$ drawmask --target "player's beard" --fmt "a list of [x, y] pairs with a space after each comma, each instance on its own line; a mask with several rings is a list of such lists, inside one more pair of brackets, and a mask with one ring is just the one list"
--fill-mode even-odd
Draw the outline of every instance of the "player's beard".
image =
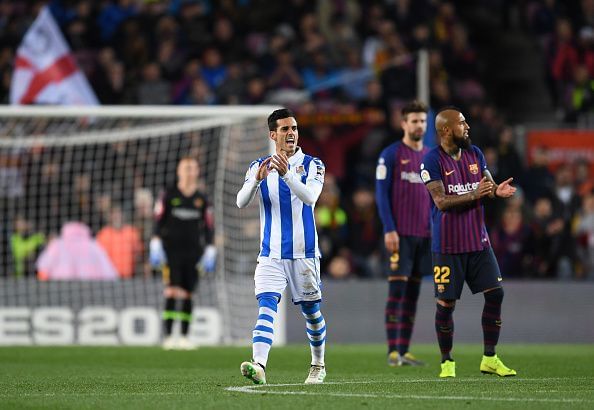
[[471, 143], [472, 143], [470, 138], [463, 135], [459, 137], [454, 135], [454, 139], [453, 141], [458, 148], [463, 149], [468, 149], [471, 147]]
[[413, 133], [409, 134], [411, 139], [416, 142], [421, 141], [423, 138], [424, 133], [422, 132], [420, 133]]

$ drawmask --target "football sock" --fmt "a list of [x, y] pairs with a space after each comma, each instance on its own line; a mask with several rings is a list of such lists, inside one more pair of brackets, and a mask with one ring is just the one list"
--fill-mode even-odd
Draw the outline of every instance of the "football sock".
[[320, 302], [305, 302], [301, 304], [302, 313], [306, 320], [306, 330], [310, 343], [312, 359], [311, 365], [324, 366], [325, 345], [326, 335], [326, 327], [324, 318], [320, 310]]
[[181, 312], [179, 316], [181, 324], [181, 333], [183, 336], [187, 336], [189, 328], [192, 318], [192, 299], [183, 299], [181, 303]]
[[437, 306], [435, 318], [435, 324], [438, 342], [442, 357], [442, 362], [448, 360], [452, 360], [450, 353], [452, 349], [454, 328], [453, 315], [454, 307], [446, 307], [438, 303]]
[[405, 292], [407, 282], [400, 280], [389, 281], [389, 291], [385, 311], [385, 325], [388, 343], [388, 353], [397, 350], [398, 342], [398, 327], [399, 311]]
[[484, 354], [487, 356], [491, 356], [495, 355], [495, 346], [497, 345], [501, 328], [501, 307], [504, 295], [503, 288], [497, 288], [495, 289], [484, 293], [485, 304], [482, 314], [482, 325], [484, 340]]
[[176, 306], [176, 300], [173, 298], [165, 298], [165, 307], [162, 316], [163, 320], [164, 332], [166, 337], [171, 335], [172, 330], [173, 322], [176, 316], [175, 308]]
[[409, 279], [406, 283], [406, 287], [403, 299], [400, 305], [398, 322], [397, 324], [398, 328], [397, 349], [400, 355], [403, 355], [408, 352], [413, 329], [417, 306], [417, 302], [420, 291], [420, 281]]
[[278, 297], [270, 293], [264, 293], [257, 296], [259, 307], [259, 313], [256, 325], [253, 331], [253, 357], [254, 361], [260, 364], [264, 367], [267, 365], [268, 356], [273, 342], [274, 334], [274, 322], [277, 315], [278, 305]]

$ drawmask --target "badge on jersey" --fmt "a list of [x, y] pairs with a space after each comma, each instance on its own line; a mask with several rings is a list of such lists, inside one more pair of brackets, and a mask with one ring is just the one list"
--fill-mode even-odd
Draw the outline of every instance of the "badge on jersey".
[[423, 169], [420, 174], [421, 178], [424, 183], [428, 183], [430, 180], [431, 179], [428, 171], [429, 170]]
[[476, 163], [472, 163], [474, 164], [469, 164], [469, 171], [473, 174], [478, 174], [479, 171], [478, 166]]
[[387, 167], [385, 166], [385, 162], [384, 158], [379, 158], [377, 167], [376, 168], [376, 180], [385, 180], [387, 176]]
[[297, 174], [302, 176], [305, 175], [305, 169], [303, 165], [298, 165], [295, 171]]
[[317, 165], [317, 170], [315, 179], [323, 183], [324, 179], [325, 170], [324, 167]]
[[194, 206], [197, 208], [201, 208], [203, 206], [204, 202], [201, 198], [198, 198], [194, 200]]

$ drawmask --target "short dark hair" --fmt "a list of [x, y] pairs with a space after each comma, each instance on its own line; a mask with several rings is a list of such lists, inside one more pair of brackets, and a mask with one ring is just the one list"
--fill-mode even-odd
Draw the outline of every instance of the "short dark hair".
[[413, 113], [426, 113], [428, 112], [428, 108], [426, 104], [417, 100], [413, 100], [402, 107], [401, 112], [402, 115], [405, 119], [408, 114]]
[[269, 116], [267, 120], [268, 126], [270, 131], [275, 131], [277, 127], [277, 120], [293, 117], [294, 119], [295, 117], [294, 113], [291, 110], [286, 108], [281, 108], [283, 109], [278, 109], [272, 112]]

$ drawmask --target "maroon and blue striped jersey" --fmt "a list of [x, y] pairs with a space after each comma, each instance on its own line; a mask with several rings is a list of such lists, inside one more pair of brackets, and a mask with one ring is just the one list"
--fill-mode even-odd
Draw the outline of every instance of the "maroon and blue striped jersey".
[[[440, 211], [432, 200], [431, 203], [432, 225], [432, 251], [437, 253], [452, 254], [480, 251], [490, 247], [490, 242], [484, 222], [484, 210], [482, 202], [478, 200], [462, 208]], [[484, 156], [479, 148], [473, 145], [468, 149], [463, 149], [460, 159], [456, 160], [450, 157], [440, 145], [430, 150], [423, 159], [421, 166], [421, 179], [426, 184], [432, 181], [442, 180], [446, 195], [461, 195], [472, 191], [478, 187], [483, 173], [487, 168]]]
[[424, 147], [421, 151], [416, 151], [399, 141], [390, 145], [382, 151], [379, 157], [376, 172], [376, 200], [380, 216], [383, 223], [384, 232], [397, 231], [399, 235], [429, 238], [431, 233], [430, 224], [430, 196], [423, 184], [419, 174], [419, 168], [424, 156], [430, 149]]

